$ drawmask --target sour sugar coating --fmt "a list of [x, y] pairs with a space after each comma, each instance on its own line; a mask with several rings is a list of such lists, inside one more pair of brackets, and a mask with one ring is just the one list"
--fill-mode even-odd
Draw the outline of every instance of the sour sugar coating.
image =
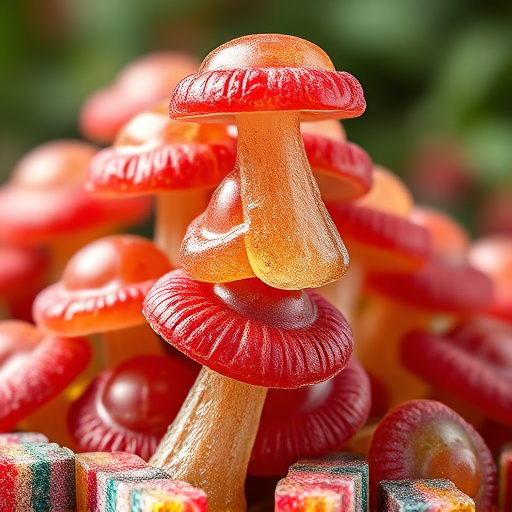
[[7, 444], [16, 444], [20, 445], [32, 443], [41, 444], [50, 442], [44, 434], [35, 432], [12, 432], [10, 433], [0, 434], [0, 445]]
[[315, 471], [313, 472], [298, 472], [289, 474], [277, 484], [275, 494], [275, 512], [281, 512], [305, 511], [310, 512], [356, 512], [355, 485], [353, 479], [328, 472]]
[[145, 461], [136, 455], [124, 452], [93, 452], [77, 454], [75, 458], [76, 466], [76, 488], [77, 512], [98, 512], [98, 474], [103, 471], [108, 471], [111, 473], [137, 469], [145, 469], [149, 467]]
[[[130, 496], [129, 508], [125, 508], [123, 504], [116, 512], [208, 512], [207, 495], [201, 490], [193, 487], [183, 482], [170, 480], [166, 481], [161, 480], [158, 484], [151, 481], [145, 483], [139, 484], [129, 492]], [[118, 488], [118, 493], [124, 495], [125, 489], [131, 487], [124, 483], [119, 483]]]
[[355, 512], [366, 512], [368, 508], [368, 499], [369, 475], [368, 464], [362, 455], [347, 453], [331, 453], [320, 459], [309, 459], [299, 460], [289, 468], [288, 475], [299, 473], [313, 473], [317, 472], [324, 473], [330, 473], [350, 478], [354, 481], [355, 491]]
[[30, 444], [23, 445], [11, 444], [0, 445], [0, 473], [2, 477], [2, 484], [0, 488], [0, 510], [16, 512], [73, 512], [76, 506], [75, 493], [75, 470], [74, 453], [69, 449], [59, 447], [56, 443]]
[[123, 482], [130, 483], [134, 483], [152, 480], [159, 480], [168, 478], [168, 475], [158, 468], [148, 466], [141, 469], [129, 469], [122, 471], [110, 471], [110, 469], [105, 469], [97, 473], [97, 506], [98, 512], [116, 512], [118, 503], [117, 492], [118, 483]]
[[508, 444], [504, 447], [500, 456], [499, 463], [500, 482], [499, 489], [499, 498], [500, 512], [506, 512], [512, 509], [512, 444]]
[[[346, 72], [337, 73], [327, 54], [315, 45], [296, 37], [274, 34], [261, 34], [239, 38], [220, 46], [206, 57], [198, 73], [183, 80], [175, 89], [170, 106], [171, 118], [213, 123], [236, 123], [238, 130], [237, 160], [233, 174], [240, 184], [239, 192], [244, 222], [248, 227], [244, 237], [246, 256], [255, 275], [271, 286], [283, 289], [299, 289], [317, 287], [340, 278], [346, 270], [349, 257], [322, 201], [308, 162], [300, 132], [300, 121], [350, 118], [361, 114], [365, 107], [363, 93], [357, 80]], [[194, 255], [182, 252], [181, 262], [187, 268]], [[229, 250], [220, 250], [221, 258], [234, 259]]]
[[473, 500], [459, 490], [451, 481], [444, 479], [429, 479], [425, 480], [414, 480], [382, 481], [379, 486], [378, 504], [378, 512], [475, 512], [475, 504]]
[[369, 457], [371, 499], [373, 506], [377, 505], [378, 483], [384, 480], [432, 479], [441, 478], [449, 479], [463, 492], [474, 500], [477, 512], [492, 512], [496, 503], [497, 487], [497, 471], [491, 454], [483, 440], [470, 424], [443, 403], [427, 400], [414, 400], [400, 405], [391, 410], [380, 423], [373, 436]]

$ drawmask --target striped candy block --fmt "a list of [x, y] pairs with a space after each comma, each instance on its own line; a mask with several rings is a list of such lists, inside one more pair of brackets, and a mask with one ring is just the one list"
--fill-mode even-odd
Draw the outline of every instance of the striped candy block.
[[121, 483], [141, 483], [148, 480], [163, 479], [167, 479], [170, 477], [161, 470], [148, 465], [147, 467], [140, 469], [134, 469], [122, 471], [111, 471], [109, 470], [98, 472], [97, 477], [97, 504], [98, 512], [116, 512], [118, 501], [118, 485]]
[[115, 512], [207, 512], [207, 498], [205, 493], [201, 490], [195, 488], [184, 482], [167, 479], [155, 479], [139, 482], [117, 481], [117, 499]]
[[300, 472], [312, 473], [317, 472], [323, 472], [342, 476], [353, 479], [355, 487], [355, 495], [356, 503], [355, 508], [356, 512], [365, 512], [368, 508], [369, 468], [364, 456], [350, 453], [332, 453], [321, 459], [301, 460], [291, 466], [288, 473], [289, 476], [295, 473]]
[[8, 444], [0, 445], [0, 473], [2, 477], [2, 484], [0, 488], [0, 512], [70, 512], [75, 510], [75, 471], [74, 454], [70, 449], [60, 447], [54, 443], [34, 444]]
[[98, 474], [105, 471], [118, 472], [135, 469], [143, 469], [149, 467], [147, 463], [141, 458], [133, 454], [122, 452], [93, 452], [87, 453], [77, 454], [75, 458], [76, 464], [76, 486], [77, 512], [99, 512], [97, 497], [98, 496], [97, 481]]
[[353, 478], [320, 471], [312, 472], [297, 472], [290, 474], [278, 483], [275, 493], [275, 512], [356, 512], [355, 486]]
[[433, 479], [429, 480], [417, 480], [383, 481], [379, 483], [378, 512], [475, 512], [475, 505], [472, 499], [457, 489], [451, 481], [443, 479]]
[[22, 444], [35, 443], [39, 444], [50, 443], [47, 437], [40, 433], [32, 432], [12, 432], [10, 433], [6, 433], [0, 434], [0, 445], [7, 444]]

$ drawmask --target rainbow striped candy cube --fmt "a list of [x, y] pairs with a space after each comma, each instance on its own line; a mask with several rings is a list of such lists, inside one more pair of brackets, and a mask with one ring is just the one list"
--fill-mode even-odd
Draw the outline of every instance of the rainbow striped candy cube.
[[31, 444], [6, 444], [0, 445], [0, 475], [2, 475], [2, 485], [0, 485], [0, 512], [70, 512], [75, 510], [75, 469], [74, 454], [70, 449], [60, 447], [54, 443]]
[[130, 482], [120, 482], [118, 485], [118, 507], [115, 512], [206, 512], [208, 511], [206, 494], [202, 490], [195, 488], [185, 482], [170, 480], [150, 480], [140, 483]]
[[10, 433], [6, 433], [0, 434], [0, 445], [7, 444], [25, 444], [32, 443], [41, 444], [50, 443], [47, 437], [40, 433], [32, 432], [12, 432]]
[[317, 471], [311, 472], [297, 472], [287, 474], [289, 475], [278, 483], [275, 493], [275, 512], [356, 512], [355, 485], [353, 478], [326, 472]]
[[76, 488], [77, 512], [99, 512], [98, 501], [97, 477], [99, 473], [107, 470], [111, 472], [119, 472], [134, 469], [143, 469], [149, 467], [147, 463], [141, 458], [133, 454], [122, 452], [93, 452], [77, 454], [75, 458], [76, 462]]
[[289, 468], [288, 476], [297, 472], [325, 472], [343, 476], [353, 479], [355, 487], [355, 495], [356, 503], [355, 508], [356, 512], [365, 512], [368, 508], [369, 468], [364, 456], [350, 453], [332, 453], [320, 459], [300, 460]]
[[433, 479], [429, 480], [413, 480], [383, 481], [379, 483], [378, 512], [475, 512], [475, 505], [473, 500], [456, 488], [451, 481], [443, 479]]
[[500, 506], [500, 511], [505, 512], [512, 511], [512, 444], [507, 444], [501, 452], [499, 466], [500, 478], [499, 482]]
[[97, 507], [99, 512], [116, 512], [118, 501], [118, 487], [120, 483], [141, 483], [148, 480], [160, 480], [170, 478], [163, 470], [149, 466], [139, 469], [134, 469], [122, 471], [111, 471], [109, 470], [98, 472], [97, 477]]

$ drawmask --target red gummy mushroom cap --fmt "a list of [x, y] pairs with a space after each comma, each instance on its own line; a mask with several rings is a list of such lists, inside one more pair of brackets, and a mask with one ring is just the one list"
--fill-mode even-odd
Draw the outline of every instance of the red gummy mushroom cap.
[[61, 281], [48, 287], [39, 294], [34, 302], [33, 313], [36, 323], [45, 330], [64, 336], [73, 336], [89, 334], [128, 327], [144, 323], [144, 318], [141, 311], [143, 298], [159, 277], [169, 271], [171, 267], [166, 256], [150, 241], [134, 235], [117, 235], [103, 238], [89, 244], [77, 252], [68, 263]]
[[365, 102], [360, 83], [347, 72], [336, 72], [332, 63], [324, 51], [308, 41], [292, 36], [276, 34], [260, 34], [242, 37], [221, 45], [206, 57], [198, 73], [190, 76], [179, 83], [174, 91], [169, 108], [171, 117], [177, 119], [195, 118], [196, 121], [235, 124], [234, 114], [269, 111], [301, 111], [303, 121], [357, 117], [365, 111]]
[[330, 380], [314, 385], [292, 390], [270, 389], [267, 395], [247, 472], [253, 475], [282, 475], [286, 473], [290, 465], [302, 458], [318, 458], [339, 447], [353, 435], [366, 422], [370, 409], [370, 381], [364, 370], [355, 359], [351, 358], [343, 370]]
[[69, 429], [81, 451], [89, 452], [104, 451], [125, 451], [136, 454], [146, 460], [154, 453], [161, 439], [179, 411], [198, 374], [200, 367], [188, 359], [176, 352], [176, 356], [170, 357], [151, 355], [140, 356], [126, 361], [114, 369], [103, 372], [93, 380], [80, 398], [72, 404], [68, 417]]
[[391, 410], [379, 424], [373, 436], [369, 454], [370, 484], [370, 496], [375, 507], [377, 503], [377, 490], [380, 481], [413, 479], [446, 478], [453, 481], [458, 488], [474, 499], [477, 512], [492, 512], [495, 506], [497, 485], [497, 472], [492, 455], [483, 440], [473, 427], [451, 409], [442, 403], [428, 400], [414, 400], [400, 405]]
[[42, 278], [47, 267], [47, 259], [41, 251], [28, 248], [22, 248], [7, 246], [0, 246], [0, 297], [8, 297], [22, 295], [25, 289], [42, 282]]
[[401, 344], [402, 358], [406, 367], [437, 388], [444, 390], [471, 404], [495, 420], [512, 426], [512, 325], [484, 318], [476, 318], [468, 321], [443, 336], [438, 336], [428, 333], [417, 332], [408, 334]]
[[217, 185], [234, 168], [236, 147], [236, 138], [229, 127], [217, 125], [206, 126], [193, 123], [179, 123], [168, 118], [167, 102], [157, 104], [132, 118], [119, 133], [113, 146], [100, 151], [90, 162], [86, 185], [87, 190], [97, 196], [141, 194], [179, 190]]
[[32, 246], [46, 243], [65, 234], [107, 226], [111, 227], [140, 221], [149, 213], [150, 203], [145, 199], [131, 199], [100, 201], [92, 199], [85, 191], [84, 182], [87, 168], [91, 159], [98, 152], [95, 146], [81, 141], [67, 140], [60, 140], [44, 144], [29, 152], [17, 165], [9, 182], [0, 189], [0, 238], [9, 243]]
[[196, 281], [180, 269], [171, 272], [161, 278], [149, 292], [144, 302], [144, 313], [152, 328], [172, 345], [196, 361], [223, 375], [245, 383], [267, 387], [294, 388], [323, 381], [337, 374], [345, 365], [351, 353], [353, 341], [350, 327], [340, 312], [315, 292], [307, 291], [285, 291], [272, 288], [255, 278], [229, 283], [213, 284]]
[[12, 431], [18, 422], [65, 389], [86, 367], [93, 353], [86, 339], [81, 338], [65, 339], [47, 335], [32, 325], [24, 322], [16, 321], [0, 322], [0, 432]]
[[101, 142], [111, 142], [121, 128], [131, 117], [152, 104], [162, 99], [169, 97], [175, 85], [184, 77], [197, 71], [199, 64], [195, 57], [187, 54], [172, 52], [158, 52], [146, 55], [134, 61], [122, 69], [111, 86], [95, 92], [85, 101], [80, 113], [80, 130], [88, 138]]

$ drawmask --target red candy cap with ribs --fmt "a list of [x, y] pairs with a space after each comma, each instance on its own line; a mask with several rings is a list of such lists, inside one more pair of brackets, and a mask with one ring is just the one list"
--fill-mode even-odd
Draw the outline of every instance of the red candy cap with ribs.
[[159, 280], [146, 296], [143, 311], [153, 329], [169, 343], [196, 361], [223, 375], [245, 383], [267, 387], [294, 388], [323, 381], [337, 374], [345, 365], [351, 353], [353, 341], [349, 325], [337, 309], [316, 293], [309, 291], [286, 291], [273, 288], [254, 278], [231, 283], [213, 284], [196, 281], [180, 269], [168, 273]]
[[301, 111], [303, 121], [327, 119], [342, 119], [360, 116], [364, 112], [365, 102], [360, 83], [347, 72], [337, 72], [327, 54], [315, 45], [297, 37], [275, 34], [261, 34], [241, 37], [220, 46], [206, 57], [198, 73], [190, 76], [180, 82], [174, 91], [170, 106], [170, 117], [177, 119], [193, 118], [197, 121], [234, 124], [234, 114], [270, 111]]

